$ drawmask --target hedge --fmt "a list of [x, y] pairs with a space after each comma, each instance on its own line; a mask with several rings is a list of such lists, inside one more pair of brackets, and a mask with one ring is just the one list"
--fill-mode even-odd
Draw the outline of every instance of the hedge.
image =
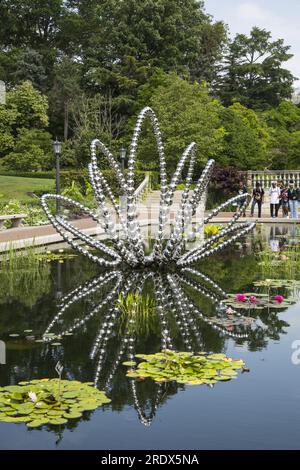
[[54, 171], [34, 172], [24, 172], [10, 171], [6, 171], [0, 170], [0, 175], [3, 176], [23, 177], [30, 178], [50, 179], [56, 178], [55, 177], [55, 173]]
[[[72, 181], [75, 181], [81, 188], [81, 190], [85, 195], [87, 187], [87, 181], [89, 182], [88, 172], [86, 169], [78, 170], [61, 171], [61, 181], [62, 187], [66, 187], [71, 185]], [[103, 170], [102, 172], [114, 194], [117, 196], [121, 194], [121, 192], [118, 181], [115, 174], [112, 170]], [[140, 171], [135, 173], [135, 186], [138, 187], [141, 183], [145, 177], [145, 173]]]

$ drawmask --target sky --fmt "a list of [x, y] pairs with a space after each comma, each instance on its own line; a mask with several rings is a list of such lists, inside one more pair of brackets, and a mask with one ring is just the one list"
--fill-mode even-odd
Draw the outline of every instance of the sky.
[[285, 40], [285, 44], [291, 46], [291, 53], [295, 55], [290, 61], [286, 62], [285, 67], [289, 69], [299, 80], [295, 83], [296, 88], [300, 88], [300, 0], [204, 0], [207, 13], [211, 14], [217, 20], [223, 20], [229, 27], [232, 39], [238, 33], [248, 34], [254, 25], [272, 32], [273, 40], [281, 38]]

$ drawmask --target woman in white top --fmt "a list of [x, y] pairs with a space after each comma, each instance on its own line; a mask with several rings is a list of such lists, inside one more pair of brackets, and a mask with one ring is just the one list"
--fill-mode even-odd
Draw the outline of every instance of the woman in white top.
[[277, 185], [276, 182], [272, 182], [272, 185], [269, 191], [270, 201], [270, 209], [271, 217], [273, 218], [277, 218], [279, 209], [280, 197], [281, 193], [280, 189]]

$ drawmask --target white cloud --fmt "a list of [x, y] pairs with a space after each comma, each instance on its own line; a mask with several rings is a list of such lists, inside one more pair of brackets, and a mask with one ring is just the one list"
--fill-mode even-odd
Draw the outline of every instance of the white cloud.
[[252, 20], [250, 21], [262, 20], [266, 18], [267, 16], [267, 11], [263, 10], [260, 6], [254, 3], [246, 2], [238, 6], [237, 11], [237, 17], [242, 20]]

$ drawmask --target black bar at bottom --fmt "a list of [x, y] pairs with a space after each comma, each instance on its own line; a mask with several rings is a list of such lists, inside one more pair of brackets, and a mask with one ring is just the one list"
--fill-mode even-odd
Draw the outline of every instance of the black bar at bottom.
[[250, 464], [254, 463], [267, 464], [273, 463], [277, 465], [280, 464], [299, 463], [300, 459], [300, 451], [206, 451], [183, 450], [185, 451], [169, 450], [149, 451], [119, 450], [67, 451], [62, 450], [30, 451], [8, 451], [4, 450], [0, 452], [1, 468], [4, 468], [4, 464], [21, 463], [23, 464], [28, 462], [31, 466], [35, 464], [66, 463], [84, 464], [89, 463], [93, 463], [105, 467], [109, 465], [120, 465], [126, 468], [136, 468], [142, 465], [179, 465], [184, 464], [197, 466], [205, 464], [224, 463]]

